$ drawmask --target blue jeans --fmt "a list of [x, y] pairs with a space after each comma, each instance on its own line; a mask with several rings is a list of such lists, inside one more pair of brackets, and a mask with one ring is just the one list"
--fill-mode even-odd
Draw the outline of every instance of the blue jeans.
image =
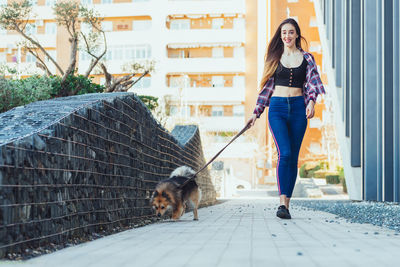
[[279, 192], [279, 195], [285, 195], [291, 198], [297, 176], [297, 171], [298, 157], [301, 145], [307, 126], [306, 109], [303, 96], [289, 97], [275, 97], [271, 97], [268, 114], [269, 127], [272, 134], [278, 152], [277, 171], [277, 180]]

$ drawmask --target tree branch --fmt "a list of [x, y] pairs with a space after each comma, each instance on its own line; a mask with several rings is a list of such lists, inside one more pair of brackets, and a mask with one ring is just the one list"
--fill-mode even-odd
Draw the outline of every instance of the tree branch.
[[19, 33], [32, 44], [36, 46], [39, 49], [50, 59], [59, 71], [60, 71], [61, 75], [65, 74], [64, 73], [60, 66], [57, 63], [47, 52], [39, 43], [32, 38], [27, 35], [15, 24], [15, 30]]
[[45, 63], [39, 56], [37, 52], [32, 50], [33, 49], [29, 47], [25, 47], [31, 55], [32, 54], [38, 61], [39, 59], [40, 63], [36, 62], [36, 66], [40, 68], [45, 71], [47, 76], [51, 76], [52, 74]]
[[95, 60], [92, 60], [90, 65], [88, 69], [85, 74], [86, 79], [89, 76], [93, 69], [98, 63], [102, 57], [106, 54], [107, 50], [107, 46], [106, 37], [104, 31], [100, 31], [103, 35], [104, 45], [104, 49], [103, 53], [99, 56], [97, 56], [92, 53], [91, 54], [90, 48], [86, 37], [82, 32], [81, 35], [82, 35], [86, 45], [87, 51], [88, 54], [95, 58]]

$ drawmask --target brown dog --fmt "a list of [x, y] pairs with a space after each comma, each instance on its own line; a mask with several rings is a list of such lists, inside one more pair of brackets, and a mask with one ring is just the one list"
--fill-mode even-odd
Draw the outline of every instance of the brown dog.
[[158, 183], [152, 195], [150, 202], [157, 216], [160, 217], [164, 215], [166, 211], [172, 209], [172, 220], [178, 220], [182, 216], [185, 211], [188, 200], [193, 207], [194, 220], [198, 220], [198, 208], [201, 198], [201, 191], [194, 179], [189, 182], [182, 187], [180, 186], [183, 184], [195, 173], [190, 167], [183, 166], [174, 170], [171, 174], [169, 178]]

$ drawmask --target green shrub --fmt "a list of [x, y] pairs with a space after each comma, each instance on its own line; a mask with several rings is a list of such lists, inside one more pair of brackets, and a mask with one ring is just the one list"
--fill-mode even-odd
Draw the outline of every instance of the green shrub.
[[68, 76], [63, 86], [61, 83], [63, 77], [57, 76], [52, 76], [52, 82], [53, 80], [52, 87], [53, 87], [52, 94], [53, 97], [59, 97], [75, 95], [79, 95], [91, 93], [100, 93], [104, 91], [105, 87], [102, 85], [97, 84], [92, 82], [92, 78], [86, 78], [82, 75], [75, 76], [72, 75]]
[[336, 171], [321, 170], [317, 170], [319, 171], [314, 172], [314, 176], [312, 177], [317, 178], [327, 178], [325, 177], [335, 175], [339, 176], [338, 172]]
[[158, 106], [158, 98], [156, 97], [144, 95], [140, 95], [138, 96], [141, 100], [146, 106], [150, 111], [154, 111]]
[[4, 112], [18, 106], [26, 105], [32, 102], [49, 99], [51, 96], [52, 90], [52, 86], [53, 82], [51, 78], [47, 77], [37, 76], [33, 76], [28, 78], [19, 80], [12, 80], [8, 79], [0, 78], [0, 112]]
[[78, 94], [78, 95], [90, 93], [99, 93], [104, 91], [104, 86], [93, 83], [91, 78], [86, 78], [81, 75], [77, 76], [69, 76], [67, 79], [66, 87], [62, 88], [61, 85], [61, 77], [57, 76], [53, 76], [49, 77], [45, 76], [33, 76], [23, 79], [17, 80], [0, 78], [0, 112], [4, 112], [18, 106], [26, 105], [32, 102], [49, 99], [55, 97]]
[[317, 165], [310, 163], [306, 163], [302, 165], [300, 169], [299, 174], [301, 178], [309, 178], [313, 177], [315, 172], [318, 171], [321, 167], [318, 165]]
[[313, 172], [313, 173], [312, 177], [315, 178], [324, 178], [326, 177], [326, 173], [328, 173], [324, 170], [320, 170]]
[[326, 180], [327, 184], [339, 184], [340, 182], [340, 180], [339, 175], [326, 175]]
[[327, 170], [329, 169], [329, 162], [325, 161], [321, 161], [323, 162], [320, 162], [319, 167], [320, 165], [320, 169]]
[[306, 164], [302, 164], [304, 165], [301, 165], [299, 172], [299, 176], [302, 178], [307, 178], [306, 169], [305, 171]]

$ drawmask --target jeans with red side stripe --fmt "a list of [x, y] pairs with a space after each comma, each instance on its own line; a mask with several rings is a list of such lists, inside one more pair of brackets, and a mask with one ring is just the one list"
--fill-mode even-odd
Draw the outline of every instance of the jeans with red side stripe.
[[298, 168], [298, 157], [301, 145], [307, 126], [306, 109], [303, 96], [289, 97], [276, 97], [272, 96], [270, 101], [268, 115], [269, 127], [275, 143], [278, 152], [277, 171], [277, 182], [279, 193], [279, 195], [285, 195], [290, 198], [294, 188], [297, 176]]

